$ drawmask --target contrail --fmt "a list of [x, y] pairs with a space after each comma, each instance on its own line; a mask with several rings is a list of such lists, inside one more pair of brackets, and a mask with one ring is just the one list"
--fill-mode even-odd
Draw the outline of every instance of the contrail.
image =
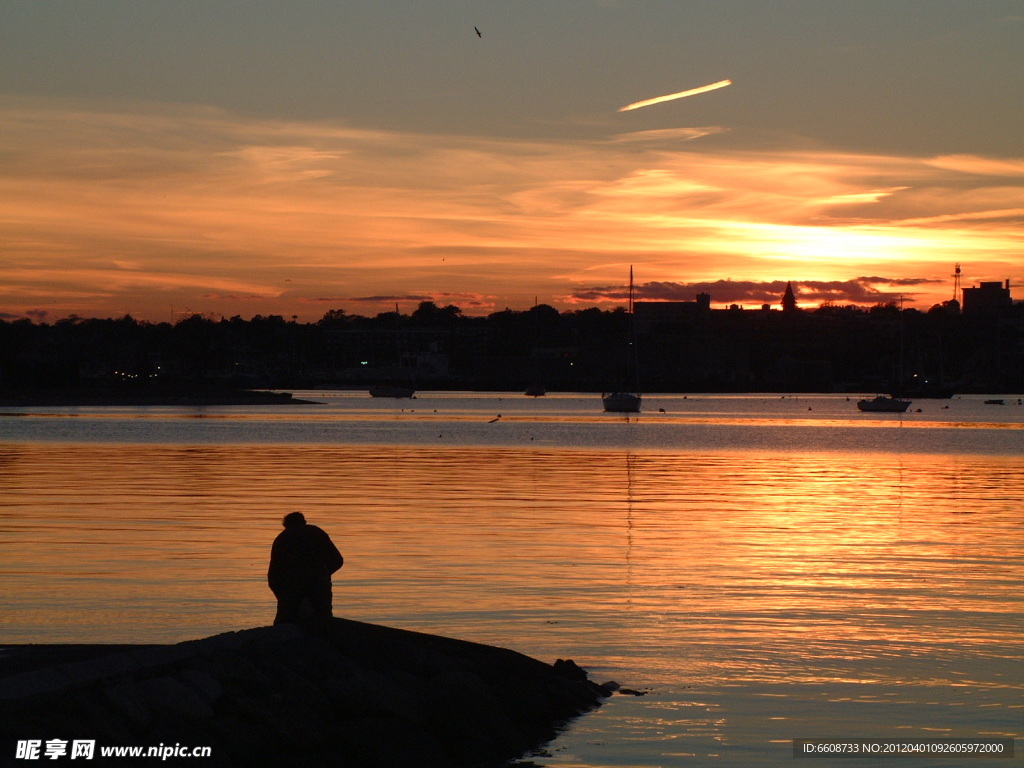
[[728, 86], [732, 84], [732, 80], [726, 79], [714, 83], [685, 91], [653, 98], [633, 103], [623, 107], [618, 110], [620, 112], [632, 110], [664, 102], [682, 98], [714, 90]]

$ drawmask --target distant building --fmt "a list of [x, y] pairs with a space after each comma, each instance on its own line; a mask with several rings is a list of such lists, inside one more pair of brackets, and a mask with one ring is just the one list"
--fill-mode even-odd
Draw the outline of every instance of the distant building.
[[699, 293], [694, 302], [647, 302], [637, 301], [634, 305], [634, 314], [638, 332], [645, 333], [660, 325], [666, 325], [682, 323], [697, 317], [710, 315], [711, 296], [707, 293]]
[[794, 312], [797, 308], [797, 304], [794, 291], [793, 290], [791, 282], [787, 282], [786, 290], [782, 299], [782, 308], [784, 312]]
[[1004, 286], [998, 282], [983, 282], [977, 287], [963, 289], [963, 315], [968, 316], [996, 316], [1005, 314], [1011, 309], [1013, 304], [1010, 293], [1010, 282], [1007, 278]]

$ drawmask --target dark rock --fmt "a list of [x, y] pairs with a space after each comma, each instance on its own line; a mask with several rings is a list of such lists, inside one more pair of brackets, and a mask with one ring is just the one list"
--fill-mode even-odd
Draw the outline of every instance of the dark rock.
[[17, 739], [94, 739], [97, 746], [177, 744], [212, 747], [212, 757], [203, 759], [203, 766], [318, 766], [368, 768], [496, 767], [544, 745], [569, 719], [598, 706], [610, 691], [591, 682], [582, 668], [568, 660], [549, 665], [507, 649], [339, 619], [312, 632], [289, 626], [258, 628], [175, 645], [85, 649], [81, 646], [32, 646], [7, 648], [0, 679], [0, 754], [13, 756]]
[[584, 681], [588, 679], [587, 673], [572, 660], [567, 660], [557, 659], [553, 666], [556, 673], [569, 680]]

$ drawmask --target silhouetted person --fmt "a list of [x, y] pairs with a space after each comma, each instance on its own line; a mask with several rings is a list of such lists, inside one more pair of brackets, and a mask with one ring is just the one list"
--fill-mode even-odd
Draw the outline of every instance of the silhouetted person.
[[301, 512], [291, 512], [283, 518], [284, 529], [273, 542], [267, 582], [279, 602], [274, 624], [328, 621], [332, 616], [332, 596], [331, 575], [343, 566], [343, 557], [326, 532], [317, 526], [308, 524]]

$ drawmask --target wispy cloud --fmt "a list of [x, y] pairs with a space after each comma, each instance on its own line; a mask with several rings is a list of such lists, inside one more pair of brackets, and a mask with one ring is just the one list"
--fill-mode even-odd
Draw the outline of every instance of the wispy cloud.
[[940, 169], [958, 171], [963, 173], [984, 176], [1000, 176], [1020, 178], [1024, 178], [1024, 159], [990, 158], [971, 155], [946, 155], [933, 158], [929, 161], [930, 165]]
[[708, 136], [727, 132], [729, 128], [722, 126], [694, 126], [663, 129], [655, 129], [617, 134], [611, 140], [617, 143], [636, 143], [641, 142], [648, 143], [657, 142], [664, 143], [669, 142], [690, 141]]
[[[1024, 279], [1020, 262], [1020, 158], [916, 158], [784, 149], [740, 151], [716, 142], [688, 141], [725, 130], [703, 127], [615, 133], [589, 140], [509, 140], [373, 131], [340, 124], [247, 119], [209, 108], [158, 106], [143, 108], [77, 107], [8, 98], [0, 101], [5, 153], [0, 158], [0, 243], [4, 272], [0, 309], [13, 315], [44, 308], [52, 313], [162, 315], [172, 303], [229, 315], [243, 312], [318, 315], [332, 300], [386, 312], [398, 297], [459, 303], [477, 309], [530, 306], [535, 301], [579, 300], [586, 286], [616, 284], [633, 262], [642, 281], [693, 286], [732, 276], [738, 281], [848, 281], [858, 274], [944, 279], [953, 261], [964, 262], [968, 279]], [[930, 282], [911, 287], [927, 295]]]

